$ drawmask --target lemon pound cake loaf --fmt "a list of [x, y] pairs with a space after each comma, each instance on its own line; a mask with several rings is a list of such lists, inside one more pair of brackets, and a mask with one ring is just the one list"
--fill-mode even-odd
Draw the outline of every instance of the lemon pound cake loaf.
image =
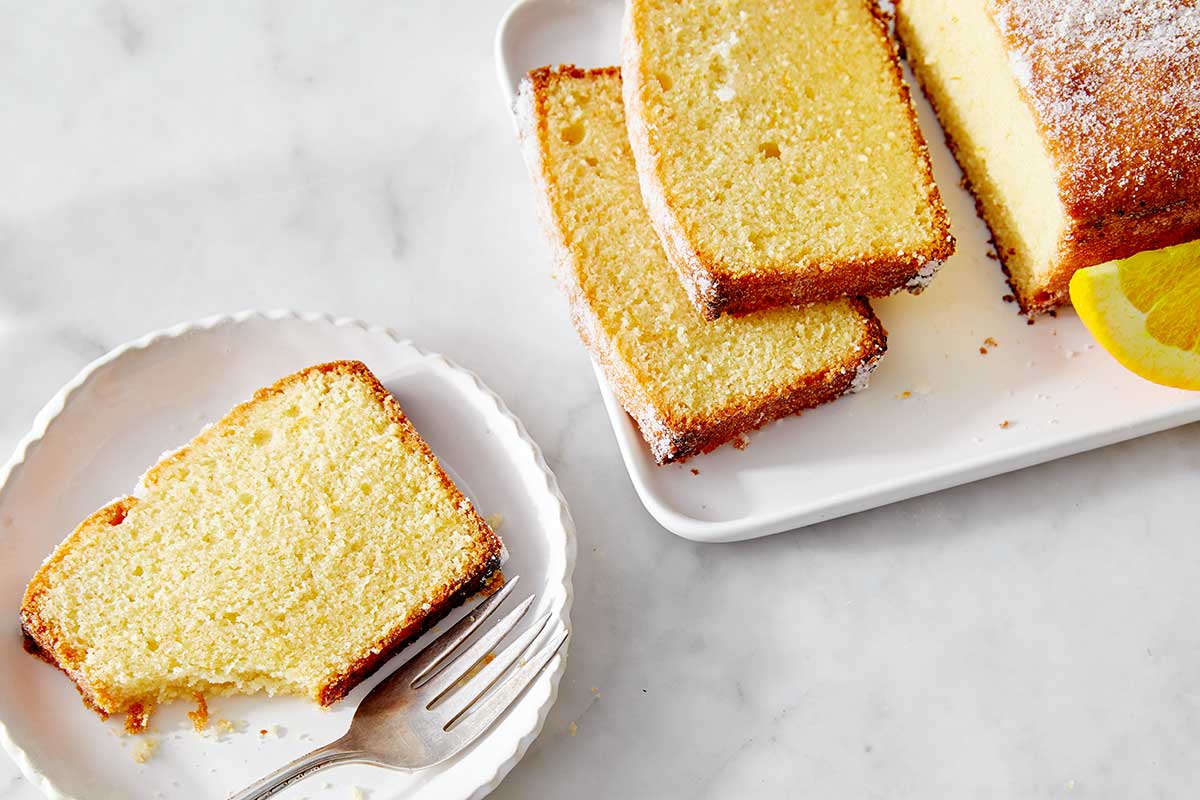
[[517, 112], [525, 154], [536, 186], [542, 220], [557, 257], [558, 270], [578, 333], [599, 362], [621, 403], [637, 423], [657, 462], [665, 463], [712, 449], [740, 433], [774, 419], [822, 403], [863, 385], [885, 346], [885, 333], [865, 300], [846, 299], [801, 309], [778, 309], [706, 322], [697, 315], [666, 258], [639, 197], [637, 176], [625, 131], [618, 68], [585, 71], [564, 66], [534, 70], [521, 86]]
[[966, 175], [1018, 299], [1025, 311], [1040, 311], [1068, 301], [1069, 278], [1077, 269], [1200, 237], [1200, 6], [1191, 0], [897, 0], [897, 28], [911, 66], [940, 117], [948, 141]]
[[120, 498], [90, 515], [53, 553], [28, 584], [20, 614], [28, 648], [67, 672], [88, 704], [103, 715], [126, 711], [129, 729], [143, 728], [153, 706], [173, 697], [262, 692], [307, 696], [324, 705], [337, 701], [393, 653], [489, 580], [502, 557], [500, 541], [445, 473], [390, 394], [361, 362], [337, 362], [308, 368], [263, 390], [148, 471], [134, 496]]
[[903, 288], [919, 292], [954, 248], [946, 213], [932, 176], [929, 157], [890, 37], [872, 0], [629, 0], [626, 9], [622, 68], [629, 135], [649, 216], [691, 299], [705, 317], [859, 295], [882, 296]]

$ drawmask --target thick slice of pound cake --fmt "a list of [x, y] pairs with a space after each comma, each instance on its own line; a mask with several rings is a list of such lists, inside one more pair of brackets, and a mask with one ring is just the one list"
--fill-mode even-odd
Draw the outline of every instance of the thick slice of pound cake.
[[582, 70], [566, 67], [534, 70], [523, 82], [516, 106], [523, 147], [534, 182], [543, 225], [556, 255], [558, 271], [577, 331], [602, 368], [621, 403], [637, 423], [657, 462], [664, 463], [710, 450], [742, 432], [824, 402], [863, 385], [886, 346], [885, 332], [864, 299], [846, 299], [801, 309], [778, 309], [706, 322], [695, 311], [667, 260], [640, 199], [638, 180], [625, 131], [619, 69]]
[[265, 388], [148, 471], [135, 495], [118, 499], [90, 515], [60, 544], [31, 580], [20, 611], [27, 647], [68, 673], [87, 703], [103, 715], [127, 711], [127, 728], [142, 727], [154, 705], [176, 697], [253, 692], [305, 695], [325, 706], [341, 698], [389, 656], [490, 580], [501, 561], [501, 542], [449, 478], [389, 392], [361, 362], [345, 361], [310, 367]]
[[873, 0], [628, 0], [621, 64], [629, 135], [649, 216], [693, 303], [710, 319], [724, 312], [742, 312], [857, 295], [882, 296], [903, 288], [920, 292], [955, 245], [894, 47]]
[[1188, 0], [897, 0], [897, 28], [911, 66], [938, 114], [949, 142], [968, 180], [1022, 308], [1038, 312], [1068, 301], [1069, 278], [1077, 269], [1200, 237], [1200, 5]]

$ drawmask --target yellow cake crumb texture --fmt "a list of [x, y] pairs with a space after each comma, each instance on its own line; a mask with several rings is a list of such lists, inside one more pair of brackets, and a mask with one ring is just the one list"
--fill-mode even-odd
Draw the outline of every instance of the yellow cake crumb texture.
[[[359, 659], [376, 656], [389, 635], [443, 600], [447, 592], [473, 577], [500, 547], [395, 409], [390, 411], [373, 376], [361, 364], [345, 362], [300, 372], [242, 406], [149, 472], [139, 495], [93, 517], [60, 546], [30, 586], [25, 605], [26, 627], [50, 640], [42, 644], [73, 673], [101, 711], [129, 711], [128, 721], [142, 728], [154, 704], [177, 697], [195, 697], [198, 708], [189, 715], [198, 731], [207, 725], [206, 695], [261, 692], [307, 696], [318, 701], [329, 682], [347, 673]], [[217, 733], [229, 732], [232, 724], [218, 719]]]
[[854, 363], [867, 332], [863, 315], [849, 301], [838, 301], [802, 309], [777, 309], [707, 322], [697, 314], [666, 257], [642, 204], [637, 176], [625, 130], [619, 74], [614, 70], [573, 77], [564, 73], [551, 74], [546, 90], [544, 113], [546, 166], [550, 179], [547, 191], [576, 267], [577, 278], [588, 307], [597, 320], [596, 337], [603, 337], [662, 412], [686, 420], [721, 414], [727, 408], [804, 378], [825, 368]]
[[636, 66], [638, 111], [645, 119], [649, 148], [645, 156], [655, 162], [666, 204], [674, 210], [692, 246], [730, 276], [762, 269], [820, 269], [831, 263], [882, 258], [903, 261], [920, 252], [942, 251], [948, 234], [941, 202], [929, 172], [927, 154], [902, 84], [891, 43], [866, 2], [830, 2], [826, 0], [704, 0], [684, 4], [667, 0], [630, 0], [626, 65]]

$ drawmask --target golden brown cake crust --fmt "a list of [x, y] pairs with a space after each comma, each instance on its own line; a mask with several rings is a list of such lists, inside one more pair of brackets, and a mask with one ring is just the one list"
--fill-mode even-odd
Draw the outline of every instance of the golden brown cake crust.
[[729, 273], [714, 257], [695, 246], [679, 214], [667, 199], [663, 165], [651, 146], [649, 129], [642, 111], [642, 101], [637, 89], [640, 52], [632, 14], [626, 9], [622, 49], [623, 68], [633, 77], [623, 84], [629, 137], [647, 209], [672, 266], [678, 271], [690, 298], [705, 319], [714, 320], [723, 313], [740, 314], [788, 305], [800, 306], [852, 296], [884, 297], [905, 289], [914, 294], [922, 292], [938, 267], [956, 251], [947, 213], [934, 179], [927, 145], [919, 126], [910, 92], [905, 82], [896, 47], [888, 33], [886, 17], [873, 0], [863, 0], [874, 20], [873, 32], [885, 46], [893, 79], [917, 148], [917, 158], [934, 219], [935, 241], [929, 249], [898, 255], [827, 262], [818, 270], [797, 271], [786, 265], [767, 265], [748, 273]]
[[865, 298], [851, 301], [864, 320], [864, 334], [855, 360], [805, 377], [791, 385], [726, 408], [713, 416], [686, 419], [663, 413], [603, 335], [601, 325], [593, 309], [593, 300], [579, 279], [579, 269], [574, 255], [554, 218], [544, 161], [546, 129], [545, 99], [550, 82], [564, 76], [576, 79], [599, 75], [620, 78], [620, 68], [610, 67], [586, 70], [569, 64], [557, 68], [543, 67], [530, 71], [522, 99], [533, 105], [521, 118], [521, 135], [531, 173], [541, 225], [552, 248], [562, 287], [567, 297], [571, 318], [580, 338], [601, 367], [619, 401], [634, 420], [658, 464], [687, 460], [690, 456], [711, 451], [742, 433], [760, 427], [768, 422], [828, 402], [852, 390], [859, 375], [869, 372], [886, 350], [886, 332]]
[[[437, 459], [407, 419], [396, 400], [361, 361], [339, 361], [308, 367], [256, 392], [252, 399], [235, 407], [222, 420], [222, 424], [240, 422], [257, 403], [282, 392], [314, 372], [332, 372], [355, 376], [366, 384], [389, 418], [398, 426], [404, 443], [435, 465], [438, 478], [460, 509], [464, 507], [476, 541], [486, 544], [460, 584], [444, 587], [427, 610], [420, 610], [405, 623], [395, 628], [341, 673], [330, 676], [319, 692], [319, 702], [326, 706], [342, 698], [392, 656], [468, 598], [490, 583], [500, 566], [502, 551], [501, 541], [446, 474]], [[54, 551], [28, 584], [19, 613], [26, 650], [61, 669], [75, 684], [86, 704], [102, 716], [123, 712], [146, 718], [153, 706], [149, 701], [124, 704], [90, 685], [82, 668], [86, 654], [75, 650], [55, 621], [41, 614], [41, 598], [48, 589], [53, 567], [86, 536], [102, 535], [104, 528], [92, 528], [102, 524], [116, 527], [139, 501], [134, 496], [119, 498], [88, 516]], [[149, 470], [142, 481], [150, 487], [166, 467], [186, 457], [191, 448], [221, 433], [215, 424]]]
[[1032, 110], [1059, 173], [1063, 201], [1070, 216], [1084, 221], [1114, 214], [1132, 215], [1200, 198], [1200, 13], [1195, 0], [1133, 0], [1124, 4], [1094, 0], [989, 0], [988, 8], [1006, 47], [1018, 86]]

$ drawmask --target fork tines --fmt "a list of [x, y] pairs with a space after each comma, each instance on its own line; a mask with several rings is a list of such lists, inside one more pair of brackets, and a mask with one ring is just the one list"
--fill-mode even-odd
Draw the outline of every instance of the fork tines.
[[397, 671], [389, 680], [399, 682], [417, 695], [423, 709], [435, 716], [444, 732], [465, 744], [486, 730], [537, 676], [558, 651], [568, 636], [568, 631], [558, 623], [550, 625], [554, 611], [542, 615], [493, 657], [492, 652], [518, 625], [533, 605], [536, 596], [529, 595], [464, 650], [461, 646], [479, 630], [513, 592], [520, 578], [513, 575], [502, 589], [484, 600]]

